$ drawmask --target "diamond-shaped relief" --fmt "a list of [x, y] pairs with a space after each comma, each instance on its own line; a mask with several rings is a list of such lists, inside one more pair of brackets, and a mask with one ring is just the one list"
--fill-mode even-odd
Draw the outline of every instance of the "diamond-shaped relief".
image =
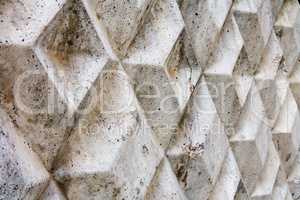
[[54, 158], [57, 152], [65, 138], [67, 126], [71, 125], [72, 121], [67, 118], [66, 111], [67, 113], [66, 106], [58, 94], [57, 91], [51, 81], [49, 81], [46, 73], [32, 50], [25, 47], [1, 46], [0, 53], [0, 86], [1, 90], [0, 94], [0, 104], [8, 114], [15, 127], [19, 130], [33, 150], [40, 156], [47, 169], [50, 169]]
[[145, 19], [147, 15], [157, 0], [105, 0], [107, 1], [99, 0], [84, 0], [85, 5], [87, 10], [94, 22], [95, 28], [102, 29], [101, 31], [105, 32], [107, 34], [101, 34], [102, 40], [108, 40], [111, 47], [117, 55], [121, 57], [125, 55], [128, 48], [134, 38], [139, 30], [143, 25]]
[[[239, 72], [235, 73], [237, 71], [234, 71], [234, 75], [233, 76], [235, 85], [234, 85], [239, 103], [240, 104], [239, 109], [246, 105], [246, 101], [248, 96], [254, 81], [254, 80], [253, 76], [246, 75], [242, 73], [243, 74], [239, 74]], [[236, 66], [240, 66], [239, 64]]]
[[257, 197], [253, 197], [253, 199], [263, 199], [263, 198], [267, 199], [271, 199], [278, 200], [276, 199], [292, 200], [297, 198], [297, 196], [296, 194], [298, 189], [297, 189], [293, 191], [292, 187], [289, 187], [286, 180], [286, 176], [283, 172], [282, 174], [282, 170], [280, 169], [277, 175], [276, 181], [274, 185], [273, 190], [271, 195], [266, 195]]
[[261, 61], [260, 66], [255, 76], [256, 83], [260, 93], [264, 106], [267, 116], [270, 122], [270, 126], [273, 126], [278, 115], [281, 104], [279, 95], [284, 95], [284, 92], [279, 89], [285, 86], [281, 84], [280, 78], [277, 74], [278, 69], [282, 60], [282, 55], [283, 53], [278, 40], [273, 30], [272, 32], [267, 45], [264, 51], [263, 57]]
[[260, 96], [259, 92], [256, 87], [254, 82], [252, 82], [251, 88], [247, 96], [246, 102], [242, 109], [239, 122], [236, 127], [236, 134], [230, 137], [231, 146], [237, 161], [245, 187], [247, 191], [250, 196], [255, 191], [255, 187], [261, 173], [268, 159], [269, 152], [269, 148], [271, 141], [271, 132], [270, 127], [267, 126], [266, 116]]
[[[47, 169], [51, 169], [50, 168], [58, 150], [66, 138], [68, 129], [67, 128], [68, 126], [72, 126], [72, 119], [69, 119], [67, 114], [66, 105], [59, 99], [59, 95], [55, 90], [53, 85], [49, 81], [44, 73], [43, 78], [40, 75], [28, 77], [20, 87], [22, 87], [22, 91], [18, 97], [22, 99], [21, 102], [26, 102], [28, 106], [34, 107], [41, 102], [37, 102], [37, 98], [42, 101], [46, 101], [43, 107], [46, 111], [31, 113], [24, 112], [22, 109], [18, 110], [13, 110], [12, 119], [17, 127], [22, 133], [30, 145], [39, 155], [43, 161]], [[62, 107], [60, 110], [56, 109], [57, 104]], [[47, 90], [53, 91], [53, 96]], [[42, 90], [38, 93], [34, 91]], [[35, 104], [30, 105], [31, 101]]]
[[[253, 77], [257, 72], [259, 68], [259, 65], [254, 65], [250, 63], [248, 55], [246, 51], [245, 46], [243, 46], [240, 52], [238, 59], [236, 63], [236, 65], [234, 69], [234, 74], [237, 80], [238, 79], [244, 77], [242, 76], [249, 77], [249, 81], [251, 78], [251, 81]], [[247, 86], [250, 87], [250, 85]]]
[[258, 87], [261, 98], [264, 105], [265, 113], [266, 111], [267, 122], [268, 126], [273, 127], [274, 123], [275, 123], [280, 110], [281, 104], [279, 95], [281, 95], [280, 93], [281, 89], [279, 88], [280, 86], [281, 85], [277, 84], [278, 80], [277, 79], [273, 80], [270, 80], [266, 79], [268, 80], [260, 80], [256, 81], [257, 87]]
[[95, 31], [82, 4], [77, 0], [72, 0], [67, 2], [61, 11], [57, 15], [39, 39], [38, 44], [35, 48], [36, 53], [43, 64], [50, 78], [54, 83], [57, 88], [59, 93], [67, 104], [71, 113], [75, 112], [83, 99], [105, 65], [108, 63], [109, 59], [100, 40]]
[[165, 199], [180, 200], [187, 200], [187, 198], [184, 193], [180, 186], [168, 160], [167, 159], [163, 159], [160, 164], [153, 179], [151, 184], [148, 189], [145, 200]]
[[[297, 199], [299, 195], [300, 160], [299, 149], [299, 89], [299, 6], [296, 0], [219, 0], [190, 1], [180, 0], [97, 0], [39, 1], [10, 0], [0, 3], [0, 42], [5, 44], [0, 44], [0, 106], [9, 117], [0, 119], [5, 122], [3, 126], [9, 133], [0, 138], [4, 166], [10, 166], [0, 173], [0, 199], [30, 199], [52, 200], [79, 199], [115, 199], [122, 200], [141, 199], [154, 200], [158, 199], [261, 200], [288, 200]], [[40, 36], [32, 51], [29, 47]], [[50, 179], [45, 168], [54, 173]], [[36, 152], [45, 166], [38, 159], [32, 152]], [[25, 141], [14, 135], [25, 136]], [[275, 32], [273, 26], [276, 18]]]
[[55, 168], [55, 176], [58, 181], [62, 183], [69, 199], [85, 199], [88, 193], [96, 198], [105, 199], [110, 199], [114, 198], [121, 199], [139, 199], [145, 196], [147, 187], [152, 179], [163, 155], [161, 150], [152, 137], [151, 131], [143, 117], [140, 113], [137, 105], [136, 100], [126, 73], [122, 70], [121, 66], [116, 63], [110, 66], [105, 68], [95, 83], [97, 90], [97, 94], [90, 96], [90, 102], [95, 101], [94, 107], [87, 113], [82, 115], [78, 122], [77, 127], [69, 138], [58, 157]]
[[236, 122], [238, 121], [240, 112], [241, 106], [238, 100], [237, 93], [235, 86], [235, 81], [233, 76], [234, 68], [237, 67], [236, 63], [240, 54], [243, 45], [243, 41], [239, 31], [238, 27], [234, 18], [230, 13], [224, 25], [217, 45], [215, 50], [210, 58], [208, 67], [204, 72], [212, 98], [214, 102], [219, 115], [221, 120], [224, 124], [226, 131], [227, 135], [233, 135]]
[[176, 133], [177, 124], [179, 121], [188, 101], [190, 96], [193, 91], [195, 86], [199, 79], [201, 73], [201, 69], [197, 63], [190, 45], [190, 41], [185, 33], [177, 42], [167, 61], [165, 68], [159, 66], [139, 65], [130, 65], [124, 64], [126, 71], [131, 79], [137, 97], [149, 124], [158, 138], [162, 146], [166, 147], [171, 136]]
[[209, 0], [201, 1], [194, 0], [190, 1], [183, 1], [181, 8], [182, 13], [185, 23], [187, 32], [191, 38], [193, 48], [195, 52], [196, 57], [201, 67], [201, 68], [205, 69], [207, 67], [207, 63], [210, 57], [216, 46], [217, 41], [223, 25], [230, 9], [231, 8], [232, 0]]
[[169, 57], [166, 65], [167, 69], [167, 75], [170, 81], [172, 87], [178, 99], [179, 106], [181, 111], [184, 110], [195, 87], [200, 77], [201, 73], [201, 69], [197, 61], [192, 48], [191, 41], [185, 31], [179, 38], [174, 48]]
[[5, 110], [0, 109], [1, 118], [0, 121], [0, 143], [1, 147], [0, 156], [1, 154], [0, 167], [1, 171], [0, 174], [0, 199], [24, 199], [28, 200], [33, 199], [37, 199], [46, 187], [48, 182], [49, 175], [47, 171], [42, 164], [38, 158], [38, 156], [34, 154], [23, 139], [19, 135], [19, 133], [11, 122], [9, 118], [4, 111]]
[[[168, 145], [170, 137], [175, 134], [177, 125], [184, 107], [183, 98], [187, 101], [188, 95], [179, 93], [183, 89], [176, 90], [174, 87], [175, 81], [171, 79], [175, 76], [169, 66], [179, 69], [177, 65], [179, 60], [175, 57], [180, 55], [181, 49], [178, 38], [183, 28], [183, 22], [176, 1], [167, 1], [163, 0], [157, 2], [152, 9], [151, 14], [148, 15], [142, 28], [135, 39], [128, 52], [127, 57], [122, 62], [124, 67], [132, 82], [137, 97], [149, 124], [157, 137], [161, 146], [165, 147]], [[182, 73], [179, 77], [183, 80], [188, 76], [196, 76], [193, 78], [194, 85], [198, 78], [197, 76], [198, 72], [188, 72], [187, 67], [192, 66], [192, 64], [182, 69]], [[193, 83], [185, 82], [180, 87], [185, 87], [189, 85], [193, 87]]]
[[218, 179], [221, 169], [229, 148], [229, 144], [222, 124], [218, 116], [216, 109], [212, 100], [206, 83], [203, 77], [196, 87], [185, 113], [183, 120], [180, 124], [178, 134], [173, 137], [167, 151], [167, 156], [170, 160], [173, 169], [183, 190], [189, 199], [196, 199], [200, 196], [206, 199], [208, 198]]
[[211, 194], [210, 199], [215, 200], [230, 199], [234, 199], [236, 193], [238, 189], [239, 184], [241, 180], [241, 178], [237, 163], [236, 164], [235, 158], [231, 150], [229, 150], [227, 155], [224, 161], [221, 172], [220, 173], [219, 178], [212, 193]]
[[283, 51], [283, 58], [284, 58], [282, 67], [280, 67], [281, 71], [289, 76], [300, 58], [300, 6], [298, 2], [294, 0], [289, 1], [285, 1], [279, 14], [275, 26], [276, 34], [280, 42], [281, 47]]
[[250, 64], [244, 47], [242, 47], [238, 58], [235, 65], [233, 73], [234, 85], [237, 95], [241, 107], [243, 107], [246, 101], [249, 92], [254, 81], [253, 75], [254, 75], [257, 69], [255, 66]]
[[233, 9], [234, 9], [234, 14], [242, 36], [244, 41], [244, 45], [246, 54], [251, 65], [256, 66], [260, 63], [263, 51], [269, 39], [272, 29], [274, 21], [272, 13], [271, 0], [260, 0], [256, 1], [246, 0], [238, 0], [240, 1], [235, 1]]
[[271, 197], [279, 169], [280, 164], [280, 160], [276, 150], [273, 143], [271, 142], [268, 147], [268, 156], [266, 162], [262, 171], [257, 181], [254, 191], [251, 196], [255, 198], [261, 198], [261, 196], [267, 197]]
[[144, 114], [149, 124], [153, 130], [159, 141], [161, 146], [166, 147], [168, 144], [171, 136], [176, 133], [176, 128], [179, 121], [181, 117], [181, 112], [179, 108], [179, 103], [176, 95], [167, 76], [166, 72], [163, 68], [159, 68], [151, 66], [146, 66], [137, 65], [133, 66], [127, 66], [126, 71], [130, 76], [137, 98], [140, 104]]
[[291, 194], [287, 183], [286, 176], [286, 175], [282, 169], [280, 168], [277, 175], [276, 180], [273, 191], [272, 198], [273, 199], [277, 200], [281, 199], [290, 200], [293, 199], [289, 197], [291, 197]]
[[8, 0], [6, 1], [1, 1], [0, 8], [0, 43], [12, 44], [25, 45], [29, 45], [34, 43], [43, 30], [63, 5], [65, 0], [48, 1], [40, 0]]
[[162, 67], [165, 65], [168, 58], [178, 38], [184, 27], [184, 23], [177, 4], [175, 0], [160, 0], [154, 5], [149, 14], [145, 19], [144, 24], [141, 28], [132, 44], [129, 49], [125, 59], [124, 58], [122, 62], [127, 65], [143, 65], [158, 66]]
[[299, 124], [300, 116], [299, 110], [296, 103], [294, 98], [290, 90], [288, 88], [285, 98], [284, 102], [281, 107], [277, 118], [272, 131], [273, 135], [272, 135], [274, 143], [280, 155], [282, 166], [288, 176], [291, 171], [295, 161], [299, 153], [300, 136], [299, 133], [300, 128]]
[[212, 54], [209, 60], [209, 64], [206, 70], [205, 69], [205, 74], [216, 74], [232, 76], [233, 71], [239, 55], [244, 43], [234, 16], [231, 14], [229, 14], [220, 34], [220, 37], [217, 43], [217, 45]]

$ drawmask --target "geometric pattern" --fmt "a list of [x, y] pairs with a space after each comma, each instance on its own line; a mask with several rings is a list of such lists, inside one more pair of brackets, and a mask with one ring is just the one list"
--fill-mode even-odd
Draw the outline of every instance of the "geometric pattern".
[[0, 200], [86, 200], [201, 200], [295, 200], [300, 199], [300, 3], [295, 0], [92, 0], [9, 0], [0, 2], [0, 188]]

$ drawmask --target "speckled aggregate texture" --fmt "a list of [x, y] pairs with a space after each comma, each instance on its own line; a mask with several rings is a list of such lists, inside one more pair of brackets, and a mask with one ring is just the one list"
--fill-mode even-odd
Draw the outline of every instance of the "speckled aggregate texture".
[[300, 198], [300, 6], [297, 0], [0, 0], [0, 200], [296, 200]]

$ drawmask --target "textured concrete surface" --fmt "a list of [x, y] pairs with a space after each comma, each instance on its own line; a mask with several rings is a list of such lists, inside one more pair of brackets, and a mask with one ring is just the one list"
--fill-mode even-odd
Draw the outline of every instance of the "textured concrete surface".
[[253, 200], [296, 200], [300, 198], [300, 8], [298, 0], [0, 0], [0, 200]]

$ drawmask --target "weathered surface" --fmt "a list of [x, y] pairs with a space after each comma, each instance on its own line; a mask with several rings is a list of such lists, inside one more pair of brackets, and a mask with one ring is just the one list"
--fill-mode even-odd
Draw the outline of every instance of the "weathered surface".
[[295, 0], [45, 0], [0, 0], [0, 200], [210, 200], [295, 200], [300, 198], [300, 4]]

